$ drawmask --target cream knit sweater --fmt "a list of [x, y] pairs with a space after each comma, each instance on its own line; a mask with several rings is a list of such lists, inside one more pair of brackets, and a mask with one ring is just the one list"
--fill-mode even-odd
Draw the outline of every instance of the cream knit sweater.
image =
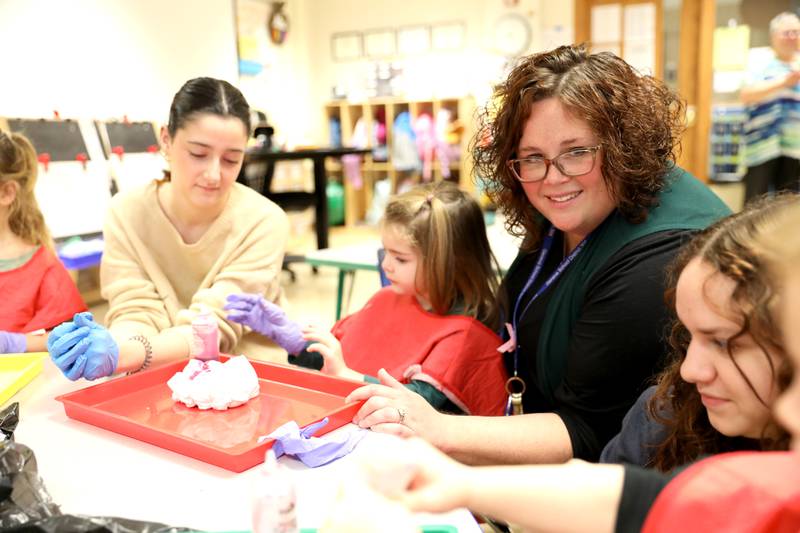
[[105, 247], [100, 270], [102, 295], [110, 303], [105, 323], [118, 340], [137, 334], [152, 335], [173, 327], [191, 341], [191, 321], [202, 304], [215, 312], [220, 326], [220, 349], [225, 352], [275, 360], [281, 350], [265, 349], [270, 343], [255, 332], [244, 333], [241, 325], [226, 320], [222, 309], [227, 295], [240, 292], [259, 293], [276, 302], [282, 299], [279, 278], [289, 230], [288, 218], [280, 207], [251, 189], [237, 183], [233, 185], [227, 207], [197, 243], [187, 245], [163, 211], [157, 198], [158, 183], [154, 181], [147, 185], [115, 196], [111, 203], [104, 227]]

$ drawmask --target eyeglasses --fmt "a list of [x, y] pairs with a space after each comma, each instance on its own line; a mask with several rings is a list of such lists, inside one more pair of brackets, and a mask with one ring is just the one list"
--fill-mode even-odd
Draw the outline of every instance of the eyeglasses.
[[800, 30], [784, 30], [779, 32], [779, 34], [782, 38], [786, 38], [788, 39], [792, 38], [796, 38], [800, 36]]
[[509, 160], [507, 164], [516, 178], [521, 182], [527, 183], [541, 181], [546, 177], [551, 165], [555, 166], [563, 176], [574, 177], [584, 175], [592, 171], [595, 165], [596, 154], [602, 145], [575, 148], [562, 153], [551, 159], [538, 156]]

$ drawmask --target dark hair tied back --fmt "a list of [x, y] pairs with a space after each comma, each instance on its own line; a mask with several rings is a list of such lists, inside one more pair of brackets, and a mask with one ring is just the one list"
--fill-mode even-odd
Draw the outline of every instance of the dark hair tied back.
[[170, 136], [174, 137], [177, 131], [198, 114], [208, 113], [222, 117], [235, 117], [240, 119], [245, 127], [248, 136], [250, 132], [250, 110], [249, 105], [241, 92], [227, 81], [206, 77], [199, 77], [187, 81], [174, 96], [170, 109], [169, 120], [167, 128]]

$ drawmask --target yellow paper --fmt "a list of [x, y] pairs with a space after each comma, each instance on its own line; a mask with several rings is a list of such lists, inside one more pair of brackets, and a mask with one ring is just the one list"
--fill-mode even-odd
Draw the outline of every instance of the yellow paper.
[[18, 391], [40, 373], [43, 367], [43, 361], [48, 357], [47, 353], [38, 353], [12, 354], [0, 354], [0, 405], [2, 405]]
[[735, 71], [746, 70], [748, 55], [750, 35], [750, 29], [748, 25], [739, 25], [734, 27], [724, 27], [716, 28], [714, 32], [713, 51], [713, 69], [716, 71]]
[[240, 59], [246, 60], [257, 61], [259, 58], [259, 52], [257, 39], [253, 36], [240, 36], [238, 40], [239, 52]]

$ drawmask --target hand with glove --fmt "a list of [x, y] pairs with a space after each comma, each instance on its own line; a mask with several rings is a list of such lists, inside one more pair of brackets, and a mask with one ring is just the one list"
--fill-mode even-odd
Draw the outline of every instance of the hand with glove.
[[91, 313], [83, 312], [75, 315], [72, 321], [64, 323], [54, 329], [50, 334], [47, 345], [52, 360], [70, 380], [76, 380], [82, 377], [91, 380], [111, 375], [116, 370], [119, 357], [119, 348], [107, 329], [94, 322]]
[[228, 311], [227, 319], [246, 326], [271, 339], [283, 348], [290, 354], [298, 354], [304, 349], [306, 344], [299, 324], [288, 319], [284, 311], [277, 305], [265, 299], [261, 295], [244, 293], [229, 295], [224, 309]]
[[27, 343], [25, 334], [21, 333], [16, 333], [4, 331], [0, 331], [0, 354], [23, 353], [27, 351]]

